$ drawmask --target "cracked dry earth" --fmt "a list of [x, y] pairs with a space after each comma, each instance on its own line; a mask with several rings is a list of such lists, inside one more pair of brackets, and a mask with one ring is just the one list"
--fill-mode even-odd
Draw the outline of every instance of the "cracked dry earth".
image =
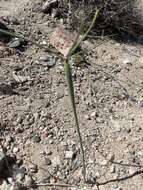
[[[46, 186], [36, 188], [40, 190], [55, 189], [90, 189], [97, 190], [96, 185], [83, 185], [83, 181], [81, 169], [82, 165], [80, 157], [79, 145], [74, 125], [74, 119], [71, 111], [67, 88], [64, 74], [63, 63], [57, 58], [53, 57], [54, 62], [51, 65], [48, 58], [50, 55], [32, 45], [26, 44], [23, 51], [11, 49], [10, 53], [2, 53], [0, 61], [0, 130], [3, 141], [2, 141], [8, 155], [16, 158], [16, 164], [23, 172], [25, 176], [30, 176], [27, 186], [32, 178], [35, 182], [44, 183], [72, 184], [74, 187], [52, 187]], [[76, 99], [77, 109], [86, 157], [87, 169], [87, 177], [91, 181], [100, 183], [99, 190], [142, 190], [143, 186], [143, 89], [143, 47], [138, 43], [127, 43], [110, 40], [104, 42], [98, 46], [99, 40], [93, 40], [89, 39], [84, 42], [82, 47], [86, 52], [86, 59], [90, 64], [84, 66], [72, 68]], [[14, 30], [32, 38], [39, 42], [43, 43], [47, 42], [51, 33], [60, 21], [40, 12], [41, 1], [23, 0], [7, 0], [9, 1], [0, 0], [0, 13]]]

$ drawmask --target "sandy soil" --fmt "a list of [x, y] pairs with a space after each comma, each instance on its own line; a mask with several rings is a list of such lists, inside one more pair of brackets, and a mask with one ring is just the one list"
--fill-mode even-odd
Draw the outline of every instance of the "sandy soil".
[[[90, 180], [96, 180], [100, 184], [99, 190], [141, 190], [143, 185], [143, 89], [143, 47], [139, 43], [125, 42], [127, 43], [110, 40], [104, 40], [102, 44], [98, 46], [99, 40], [88, 39], [83, 43], [82, 47], [86, 52], [86, 59], [91, 64], [81, 67], [73, 67], [73, 74], [78, 115], [85, 148], [87, 168], [87, 175]], [[27, 44], [22, 51], [14, 49], [0, 59], [0, 83], [5, 85], [0, 88], [0, 118], [1, 134], [4, 139], [3, 143], [9, 155], [16, 155], [17, 161], [23, 160], [21, 167], [26, 167], [26, 173], [32, 177], [35, 181], [55, 183], [72, 183], [76, 188], [64, 188], [67, 189], [84, 189], [77, 186], [83, 186], [83, 181], [81, 171], [81, 164], [78, 140], [74, 125], [74, 121], [70, 107], [62, 62], [58, 59], [52, 67], [48, 67], [49, 62], [43, 64], [42, 57], [48, 54], [33, 45]], [[10, 27], [28, 37], [34, 38], [38, 42], [48, 41], [50, 34], [59, 23], [60, 21], [40, 12], [41, 1], [23, 0], [2, 0], [0, 3], [0, 14], [7, 20]], [[31, 173], [32, 162], [38, 167], [37, 172]], [[48, 187], [39, 187], [40, 190], [51, 189]], [[16, 76], [21, 76], [22, 80], [16, 81]], [[86, 189], [96, 189], [95, 184], [91, 187]], [[13, 23], [14, 18], [20, 23], [18, 24]], [[54, 189], [65, 189], [58, 187]]]

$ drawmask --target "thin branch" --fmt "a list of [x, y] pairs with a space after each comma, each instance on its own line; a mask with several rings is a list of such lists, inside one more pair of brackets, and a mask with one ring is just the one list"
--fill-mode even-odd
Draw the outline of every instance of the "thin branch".
[[31, 186], [29, 187], [36, 187], [45, 186], [49, 186], [52, 187], [50, 186], [59, 187], [76, 187], [74, 186], [69, 184], [65, 184], [51, 183], [36, 183]]
[[97, 184], [98, 186], [105, 185], [109, 183], [118, 182], [126, 180], [131, 178], [135, 176], [143, 173], [143, 170], [140, 170], [136, 171], [130, 175], [125, 176], [120, 178], [115, 179], [111, 179], [106, 181], [101, 182], [97, 182]]

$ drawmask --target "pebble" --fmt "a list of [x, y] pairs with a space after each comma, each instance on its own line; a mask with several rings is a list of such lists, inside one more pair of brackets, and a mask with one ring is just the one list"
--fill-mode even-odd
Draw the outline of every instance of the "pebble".
[[40, 118], [40, 114], [38, 113], [34, 113], [33, 115], [34, 117], [35, 122], [36, 121]]
[[20, 46], [21, 44], [19, 39], [15, 39], [13, 40], [10, 42], [9, 42], [8, 46], [11, 48], [16, 48]]
[[51, 165], [51, 160], [49, 158], [45, 158], [45, 164], [47, 165]]
[[41, 117], [45, 117], [49, 119], [51, 118], [51, 115], [45, 107], [41, 112]]
[[48, 55], [42, 55], [39, 59], [39, 61], [45, 61], [43, 62], [49, 61], [50, 61], [50, 60], [52, 57]]
[[30, 164], [28, 168], [31, 173], [37, 173], [38, 172], [38, 168], [37, 165], [33, 164], [31, 164], [31, 166]]
[[6, 135], [6, 142], [10, 144], [12, 141], [13, 143], [13, 138], [12, 137], [8, 135], [7, 137]]
[[14, 190], [16, 188], [11, 184], [7, 183], [7, 181], [3, 180], [2, 184], [0, 186], [0, 190]]
[[32, 178], [30, 176], [26, 175], [25, 174], [25, 178], [24, 182], [25, 186], [31, 186], [33, 182]]
[[75, 154], [75, 152], [71, 150], [67, 151], [65, 153], [65, 158], [67, 159], [71, 159], [72, 160], [74, 158]]
[[59, 166], [61, 162], [60, 160], [60, 156], [55, 156], [52, 160], [52, 165], [55, 167]]
[[53, 56], [44, 55], [39, 58], [40, 64], [46, 67], [51, 67], [55, 65], [56, 63], [56, 58]]
[[127, 65], [125, 64], [131, 64], [132, 66], [132, 60], [130, 58], [126, 57], [123, 61], [123, 64]]
[[19, 152], [20, 150], [18, 147], [14, 147], [12, 151], [14, 154]]
[[52, 155], [53, 152], [51, 151], [47, 151], [46, 154], [48, 155]]
[[115, 165], [111, 165], [110, 167], [110, 171], [111, 173], [115, 173]]
[[107, 160], [102, 160], [104, 161], [101, 161], [100, 165], [102, 166], [106, 166], [108, 162]]
[[41, 9], [41, 11], [44, 13], [48, 13], [52, 11], [50, 10], [58, 6], [59, 1], [57, 0], [48, 0], [45, 2], [44, 3]]
[[20, 117], [22, 116], [18, 117], [16, 121], [18, 123], [16, 124], [21, 124], [22, 122], [22, 117]]
[[99, 178], [101, 176], [98, 170], [95, 174], [95, 178]]
[[95, 118], [96, 116], [96, 111], [92, 112], [90, 116], [92, 117], [90, 118]]
[[3, 152], [0, 152], [0, 174], [1, 172], [2, 171], [5, 158], [5, 156]]
[[41, 140], [40, 136], [36, 135], [34, 135], [33, 138], [33, 142], [35, 143], [39, 143]]
[[23, 172], [19, 172], [15, 177], [17, 182], [20, 182], [24, 179], [25, 175]]

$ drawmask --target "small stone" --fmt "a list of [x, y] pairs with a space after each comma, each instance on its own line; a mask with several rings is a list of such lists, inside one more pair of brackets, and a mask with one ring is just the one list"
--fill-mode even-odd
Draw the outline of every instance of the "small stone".
[[88, 177], [87, 175], [87, 182], [90, 184], [95, 184], [96, 183], [96, 179], [93, 175], [92, 172], [91, 175], [90, 173]]
[[33, 117], [34, 115], [34, 120], [37, 121], [40, 117], [39, 113], [34, 113]]
[[13, 152], [14, 154], [19, 152], [20, 151], [18, 147], [14, 147], [13, 150]]
[[67, 151], [65, 153], [65, 158], [67, 159], [71, 159], [72, 160], [75, 156], [75, 152], [71, 150]]
[[130, 168], [129, 171], [129, 175], [133, 175], [133, 172], [134, 174], [137, 170], [134, 168]]
[[101, 176], [98, 170], [95, 174], [95, 178], [99, 178]]
[[41, 117], [46, 117], [44, 118], [50, 119], [51, 118], [51, 114], [49, 112], [45, 107], [41, 112]]
[[31, 177], [27, 175], [25, 175], [24, 185], [27, 186], [31, 187], [30, 186], [32, 185], [33, 181]]
[[20, 182], [24, 179], [25, 175], [23, 172], [19, 172], [15, 177], [17, 182]]
[[85, 119], [88, 120], [90, 120], [90, 116], [89, 115], [85, 115]]
[[11, 185], [13, 182], [14, 182], [12, 177], [8, 177], [7, 180]]
[[33, 164], [29, 165], [29, 171], [32, 173], [37, 173], [38, 172], [38, 168], [36, 164]]
[[114, 190], [124, 190], [120, 187], [116, 187], [118, 188], [111, 189]]
[[96, 111], [95, 111], [93, 112], [92, 112], [90, 116], [93, 118], [97, 117], [96, 116]]
[[15, 39], [13, 40], [10, 42], [9, 42], [8, 46], [11, 48], [16, 48], [20, 46], [21, 44], [19, 39]]
[[21, 124], [22, 122], [22, 117], [18, 117], [16, 121], [18, 123], [16, 124]]
[[36, 135], [34, 135], [33, 138], [33, 142], [38, 143], [42, 140], [41, 139], [40, 136]]
[[45, 62], [50, 61], [51, 56], [47, 55], [42, 55], [39, 59], [39, 61]]
[[48, 155], [52, 155], [52, 151], [47, 151], [46, 154]]
[[51, 160], [49, 158], [45, 158], [45, 164], [47, 165], [51, 165]]
[[55, 167], [59, 166], [61, 162], [60, 159], [60, 157], [59, 156], [55, 156], [52, 160], [52, 165]]
[[43, 7], [42, 5], [41, 11], [45, 13], [50, 13], [52, 9], [58, 6], [59, 1], [57, 0], [46, 0], [48, 1], [44, 2]]
[[18, 125], [15, 129], [16, 133], [23, 133], [24, 131], [23, 127], [20, 125]]
[[53, 144], [54, 143], [53, 139], [50, 139], [49, 142], [49, 144]]
[[108, 162], [107, 160], [103, 160], [100, 164], [102, 166], [106, 166]]
[[139, 59], [139, 63], [143, 64], [143, 57], [142, 55]]
[[10, 144], [12, 141], [13, 143], [13, 138], [12, 137], [8, 135], [7, 137], [6, 135], [6, 142]]
[[123, 64], [132, 64], [132, 62], [130, 58], [127, 57], [123, 60]]
[[3, 94], [8, 94], [13, 95], [11, 94], [16, 94], [16, 93], [13, 89], [11, 85], [7, 84], [8, 83], [1, 82], [0, 85], [0, 95]]
[[51, 67], [55, 65], [56, 63], [56, 57], [47, 55], [44, 55], [40, 57], [39, 60], [41, 65], [45, 67]]
[[3, 152], [0, 152], [0, 174], [1, 172], [2, 171], [5, 158], [5, 156]]
[[7, 181], [3, 180], [2, 184], [0, 186], [0, 190], [14, 190], [15, 189], [14, 185], [8, 183]]
[[111, 165], [110, 170], [111, 173], [115, 173], [115, 165]]
[[121, 132], [121, 127], [120, 126], [116, 126], [118, 127], [114, 128], [114, 132]]

